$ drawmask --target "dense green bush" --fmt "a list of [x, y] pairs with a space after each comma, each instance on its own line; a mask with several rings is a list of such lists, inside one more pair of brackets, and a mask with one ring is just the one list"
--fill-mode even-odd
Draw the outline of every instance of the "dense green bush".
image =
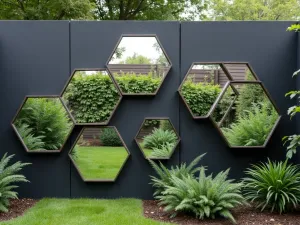
[[175, 144], [177, 140], [177, 136], [173, 130], [163, 130], [159, 128], [154, 128], [151, 134], [148, 135], [144, 137], [143, 142], [143, 146], [146, 148], [152, 149], [155, 148], [160, 148], [168, 143], [173, 144]]
[[[15, 122], [18, 131], [21, 130], [20, 134], [26, 141], [29, 144], [35, 148], [31, 149], [28, 145], [29, 150], [36, 150], [40, 148], [48, 150], [56, 150], [60, 149], [66, 138], [70, 130], [72, 124], [68, 115], [65, 109], [61, 103], [59, 99], [49, 98], [28, 98], [21, 110]], [[29, 137], [32, 140], [28, 140]], [[42, 142], [44, 143], [42, 146]]]
[[253, 104], [250, 111], [245, 111], [245, 114], [237, 119], [238, 120], [231, 124], [229, 128], [222, 128], [223, 133], [226, 138], [230, 144], [230, 145], [235, 146], [260, 146], [264, 144], [266, 139], [270, 133], [275, 123], [278, 118], [278, 114], [274, 107], [270, 107], [270, 105], [267, 101], [259, 104]]
[[168, 120], [160, 120], [160, 128], [163, 130], [173, 130], [174, 129], [170, 121]]
[[120, 138], [114, 128], [103, 128], [102, 130], [101, 128], [100, 140], [102, 145], [105, 146], [123, 146], [123, 144]]
[[165, 143], [167, 144], [163, 144], [160, 148], [152, 148], [152, 153], [151, 151], [150, 157], [155, 158], [168, 158], [170, 155], [175, 146], [174, 145], [173, 143]]
[[107, 121], [115, 107], [120, 98], [118, 91], [114, 84], [108, 75], [102, 75], [96, 74], [85, 76], [80, 74], [76, 74], [71, 81], [63, 96], [63, 98], [67, 103], [73, 115], [77, 122], [82, 123], [98, 123]]
[[186, 165], [186, 163], [182, 163], [178, 166], [174, 167], [172, 165], [171, 169], [166, 168], [161, 162], [158, 164], [151, 160], [149, 160], [149, 162], [155, 171], [158, 176], [159, 177], [151, 176], [152, 186], [156, 189], [154, 193], [154, 196], [159, 196], [168, 186], [172, 186], [174, 181], [170, 178], [175, 177], [179, 178], [188, 177], [194, 177], [195, 173], [199, 172], [201, 167], [197, 167], [197, 165], [204, 156], [206, 154], [202, 154], [194, 159], [189, 165]]
[[158, 77], [153, 77], [152, 73], [150, 73], [146, 75], [138, 75], [134, 73], [122, 73], [120, 74], [114, 74], [115, 79], [119, 86], [122, 91], [122, 92], [127, 93], [155, 93], [155, 92], [161, 83], [162, 82], [162, 78]]
[[191, 79], [187, 79], [184, 83], [181, 89], [181, 93], [187, 103], [187, 104], [194, 115], [195, 116], [206, 116], [221, 91], [221, 89], [219, 85], [215, 85], [210, 83], [194, 83]]
[[10, 161], [14, 156], [14, 155], [7, 156], [7, 152], [2, 158], [0, 162], [0, 172], [1, 170], [0, 177], [0, 211], [2, 212], [6, 212], [8, 211], [9, 201], [11, 199], [17, 199], [17, 192], [12, 190], [14, 189], [18, 187], [19, 186], [14, 185], [14, 183], [21, 182], [29, 182], [25, 177], [24, 175], [18, 174], [19, 171], [23, 169], [23, 167], [24, 167], [30, 164], [31, 163], [25, 163], [19, 162], [19, 161], [13, 164], [8, 166], [8, 165]]
[[250, 201], [255, 203], [257, 207], [263, 211], [265, 209], [269, 209], [273, 212], [274, 210], [280, 213], [289, 211], [294, 208], [295, 209], [298, 205], [300, 201], [300, 174], [299, 167], [296, 165], [287, 164], [287, 161], [283, 162], [273, 162], [269, 160], [267, 163], [261, 163], [253, 166], [246, 171], [248, 177], [244, 178], [244, 186], [243, 190], [245, 195], [245, 198]]

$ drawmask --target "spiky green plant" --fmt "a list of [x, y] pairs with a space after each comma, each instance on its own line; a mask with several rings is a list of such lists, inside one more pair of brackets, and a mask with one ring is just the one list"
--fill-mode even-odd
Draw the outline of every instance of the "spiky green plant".
[[271, 212], [276, 211], [280, 213], [285, 212], [297, 207], [300, 201], [300, 171], [298, 165], [292, 165], [287, 163], [287, 161], [283, 162], [273, 162], [269, 160], [267, 163], [261, 163], [256, 165], [252, 165], [252, 167], [246, 170], [247, 177], [243, 179], [244, 183], [243, 191], [247, 200], [256, 203], [257, 208], [259, 208], [263, 211], [265, 209], [270, 209]]
[[44, 136], [34, 136], [33, 132], [31, 131], [34, 129], [30, 128], [27, 124], [21, 124], [18, 128], [19, 135], [23, 138], [22, 139], [28, 150], [43, 150], [45, 143], [42, 141], [43, 137]]
[[172, 165], [171, 169], [166, 168], [160, 161], [159, 164], [158, 164], [151, 160], [149, 160], [149, 162], [155, 171], [158, 176], [159, 177], [151, 176], [150, 175], [152, 183], [151, 181], [152, 186], [156, 189], [154, 193], [154, 196], [160, 195], [162, 191], [164, 191], [167, 186], [171, 186], [173, 181], [171, 178], [173, 176], [180, 178], [186, 177], [188, 176], [193, 177], [195, 173], [199, 171], [201, 167], [197, 167], [197, 165], [204, 156], [206, 154], [202, 154], [194, 159], [188, 166], [186, 163], [182, 163], [178, 166], [177, 164], [174, 168]]
[[171, 144], [172, 143], [167, 143], [163, 145], [159, 148], [153, 148], [151, 153], [150, 156], [150, 157], [155, 158], [165, 158], [169, 157], [174, 147], [175, 147], [173, 143]]
[[9, 203], [9, 199], [14, 199], [18, 198], [17, 196], [18, 192], [12, 190], [16, 188], [19, 186], [14, 185], [14, 183], [21, 182], [29, 182], [25, 177], [24, 175], [18, 174], [19, 171], [23, 169], [23, 167], [24, 167], [30, 164], [31, 163], [23, 163], [19, 161], [11, 165], [8, 165], [10, 161], [14, 156], [14, 155], [7, 156], [6, 152], [0, 161], [0, 211], [2, 212], [6, 212], [8, 211]]
[[165, 190], [160, 195], [155, 198], [159, 200], [159, 205], [164, 206], [164, 211], [171, 213], [173, 217], [179, 212], [190, 213], [194, 214], [198, 219], [211, 218], [213, 219], [217, 216], [222, 216], [230, 220], [234, 223], [236, 222], [230, 210], [236, 206], [244, 204], [245, 200], [241, 193], [242, 183], [234, 183], [234, 180], [227, 179], [229, 171], [228, 169], [219, 173], [213, 178], [213, 175], [206, 176], [204, 167], [201, 167], [199, 177], [195, 178], [189, 176], [180, 178], [171, 175], [171, 181], [172, 185], [167, 186]]
[[151, 134], [148, 135], [144, 137], [143, 142], [143, 146], [146, 148], [152, 149], [155, 148], [160, 148], [164, 145], [168, 143], [173, 144], [175, 144], [177, 140], [177, 136], [173, 130], [165, 130], [158, 128], [159, 129], [155, 128], [154, 129]]
[[263, 103], [253, 105], [252, 110], [246, 111], [244, 115], [240, 117], [237, 121], [231, 124], [229, 128], [222, 128], [222, 132], [228, 141], [232, 146], [260, 146], [264, 144], [274, 125], [279, 116], [275, 109], [270, 103], [266, 102], [261, 102]]

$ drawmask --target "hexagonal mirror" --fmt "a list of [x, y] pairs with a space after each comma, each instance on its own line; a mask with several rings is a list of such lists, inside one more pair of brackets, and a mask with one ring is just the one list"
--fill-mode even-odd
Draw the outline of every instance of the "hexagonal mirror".
[[107, 66], [119, 87], [123, 95], [155, 95], [165, 78], [171, 67], [171, 63], [163, 49], [159, 41], [155, 35], [149, 36], [125, 36], [124, 34], [121, 38], [108, 62]]
[[216, 63], [193, 63], [181, 84], [178, 91], [184, 102], [189, 111], [195, 120], [196, 119], [207, 118], [211, 112], [213, 104], [217, 99], [221, 92], [224, 88], [226, 84], [231, 79], [229, 74], [227, 73], [222, 64]]
[[169, 159], [173, 153], [180, 140], [179, 136], [176, 132], [174, 127], [171, 122], [168, 118], [146, 118], [143, 123], [135, 138], [136, 143], [142, 152], [145, 158], [150, 159]]
[[126, 146], [119, 133], [115, 127], [108, 126], [106, 127], [83, 127], [83, 128], [74, 145], [69, 154], [70, 158], [81, 177], [85, 182], [112, 182], [116, 180], [119, 174], [128, 158], [130, 154]]
[[64, 89], [62, 93], [62, 99], [64, 103], [70, 112], [73, 119], [76, 124], [81, 125], [107, 125], [117, 107], [121, 100], [121, 95], [109, 72], [105, 69], [92, 69], [86, 70], [80, 69], [82, 70], [75, 70]]
[[[254, 83], [232, 82], [223, 93], [222, 97], [217, 103], [211, 117], [212, 120], [230, 147], [265, 147], [280, 119], [280, 116], [276, 107], [270, 98], [264, 87], [261, 83]], [[219, 113], [224, 112], [226, 113]]]
[[26, 97], [12, 123], [14, 129], [25, 148], [26, 152], [46, 152], [48, 153], [61, 151], [68, 137], [72, 130], [74, 125], [67, 111], [63, 105], [59, 97], [49, 96], [29, 96], [31, 97]]
[[248, 63], [224, 63], [224, 65], [230, 74], [233, 80], [236, 81], [254, 81], [258, 80], [257, 76], [256, 75], [251, 67]]

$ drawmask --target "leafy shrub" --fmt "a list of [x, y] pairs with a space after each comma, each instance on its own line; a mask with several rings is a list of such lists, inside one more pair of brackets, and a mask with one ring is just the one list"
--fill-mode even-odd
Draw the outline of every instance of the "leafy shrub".
[[160, 128], [163, 130], [173, 130], [174, 129], [172, 125], [169, 120], [160, 120]]
[[[64, 142], [70, 130], [71, 124], [70, 120], [66, 111], [59, 99], [49, 98], [28, 98], [21, 110], [16, 120], [15, 124], [18, 130], [24, 131], [24, 123], [30, 131], [27, 130], [27, 135], [32, 135], [32, 137], [36, 139], [37, 143], [30, 143], [37, 146], [41, 144], [41, 140], [44, 144], [43, 148], [47, 150], [56, 150], [60, 148]], [[33, 141], [33, 139], [30, 140]]]
[[30, 164], [31, 163], [25, 163], [17, 162], [13, 164], [8, 166], [8, 165], [10, 161], [14, 156], [14, 155], [7, 156], [7, 153], [5, 153], [0, 162], [0, 172], [1, 170], [0, 177], [0, 211], [3, 212], [8, 212], [9, 200], [10, 199], [17, 199], [17, 192], [12, 190], [14, 189], [18, 187], [19, 186], [14, 185], [14, 183], [21, 182], [29, 182], [25, 177], [24, 175], [18, 174], [18, 172], [26, 166]]
[[230, 220], [235, 223], [235, 220], [230, 211], [233, 208], [246, 202], [241, 194], [242, 183], [232, 183], [235, 181], [227, 179], [229, 169], [224, 172], [223, 171], [219, 173], [213, 179], [213, 175], [206, 176], [204, 167], [201, 167], [199, 177], [195, 178], [189, 176], [180, 178], [171, 175], [171, 181], [172, 185], [166, 187], [164, 191], [160, 195], [156, 197], [159, 201], [159, 205], [164, 206], [164, 211], [173, 213], [172, 216], [176, 216], [177, 212], [193, 213], [198, 219], [210, 218], [214, 218], [219, 215], [220, 215]]
[[26, 124], [21, 124], [18, 130], [19, 133], [22, 138], [22, 139], [28, 150], [43, 150], [45, 145], [45, 143], [41, 140], [45, 137], [41, 136], [34, 136], [34, 134], [32, 132], [33, 129], [31, 128]]
[[252, 202], [257, 203], [257, 207], [263, 211], [265, 209], [270, 209], [273, 213], [273, 211], [277, 211], [280, 213], [288, 211], [293, 208], [296, 208], [300, 201], [300, 176], [299, 167], [295, 165], [291, 165], [287, 164], [287, 161], [283, 162], [273, 162], [269, 160], [267, 163], [262, 163], [252, 166], [252, 168], [247, 169], [246, 173], [249, 177], [244, 178], [244, 188], [243, 188], [246, 199]]
[[237, 121], [231, 124], [229, 128], [222, 128], [223, 133], [227, 139], [229, 143], [233, 146], [258, 146], [263, 145], [265, 141], [273, 127], [275, 123], [278, 118], [278, 114], [273, 106], [270, 109], [270, 104], [265, 102], [253, 105], [251, 111], [245, 111], [245, 114], [237, 119]]
[[162, 78], [158, 77], [153, 77], [152, 72], [147, 75], [142, 74], [138, 75], [134, 73], [123, 73], [119, 74], [114, 74], [115, 79], [123, 93], [154, 93], [162, 82]]
[[105, 122], [110, 116], [116, 104], [120, 98], [118, 91], [114, 84], [108, 75], [102, 75], [96, 74], [85, 76], [80, 74], [76, 74], [71, 81], [63, 96], [64, 99], [67, 103], [72, 112], [73, 115], [77, 122], [82, 123], [86, 123]]
[[114, 128], [103, 128], [105, 129], [101, 129], [100, 140], [103, 146], [123, 146], [123, 144], [120, 138]]
[[173, 144], [175, 144], [177, 140], [177, 136], [173, 130], [165, 130], [154, 128], [154, 129], [151, 134], [148, 135], [144, 137], [143, 142], [143, 146], [146, 148], [152, 149], [155, 148], [160, 148], [164, 145], [168, 143]]
[[206, 116], [209, 111], [211, 107], [217, 98], [221, 90], [220, 86], [209, 83], [194, 83], [191, 79], [187, 79], [184, 83], [181, 90], [181, 93], [187, 103], [187, 104], [194, 115], [195, 116]]
[[182, 163], [178, 166], [174, 167], [172, 165], [171, 169], [167, 169], [161, 162], [158, 164], [151, 160], [149, 160], [149, 162], [155, 171], [158, 176], [159, 177], [151, 176], [152, 186], [156, 189], [154, 193], [154, 196], [158, 196], [167, 188], [165, 187], [172, 186], [174, 181], [170, 178], [175, 177], [179, 178], [188, 177], [194, 177], [195, 173], [199, 171], [201, 169], [198, 167], [196, 167], [199, 162], [204, 156], [206, 154], [202, 154], [194, 159], [189, 165], [186, 165], [186, 163]]
[[153, 148], [151, 153], [150, 156], [150, 157], [157, 158], [164, 158], [169, 157], [174, 147], [175, 147], [174, 144], [169, 143], [165, 143], [167, 144], [163, 144], [160, 148]]

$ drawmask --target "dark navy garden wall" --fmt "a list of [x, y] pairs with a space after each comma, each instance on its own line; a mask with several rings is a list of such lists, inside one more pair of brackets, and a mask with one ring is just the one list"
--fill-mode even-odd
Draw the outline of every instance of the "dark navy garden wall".
[[[282, 136], [296, 131], [297, 124], [289, 121], [287, 115], [283, 117], [270, 142], [266, 149], [229, 149], [209, 120], [195, 121], [191, 116], [178, 95], [177, 90], [180, 83], [192, 62], [217, 61], [248, 61], [263, 82], [284, 116], [290, 102], [283, 96], [286, 91], [296, 88], [296, 81], [291, 79], [291, 74], [297, 69], [298, 41], [296, 33], [284, 31], [292, 22], [136, 22], [108, 21], [104, 22], [62, 21], [1, 21], [0, 26], [0, 140], [2, 153], [16, 154], [16, 159], [29, 162], [33, 165], [23, 170], [31, 183], [20, 185], [20, 197], [101, 197], [105, 198], [120, 197], [132, 197], [148, 199], [152, 197], [149, 175], [154, 173], [135, 143], [134, 138], [142, 122], [144, 117], [169, 117], [182, 138], [181, 144], [167, 164], [172, 165], [190, 161], [196, 156], [204, 152], [208, 153], [202, 162], [209, 167], [209, 171], [214, 172], [231, 167], [231, 176], [238, 179], [243, 175], [243, 171], [249, 164], [266, 158], [281, 159], [286, 154], [281, 142]], [[68, 152], [79, 131], [79, 126], [74, 130], [68, 143], [60, 154], [29, 154], [24, 151], [21, 144], [12, 130], [10, 123], [25, 95], [59, 95], [72, 70], [76, 68], [103, 68], [121, 34], [157, 34], [173, 65], [156, 97], [141, 97], [125, 96], [112, 119], [110, 125], [116, 126], [131, 153], [130, 157], [115, 183], [84, 183], [68, 159]]]

